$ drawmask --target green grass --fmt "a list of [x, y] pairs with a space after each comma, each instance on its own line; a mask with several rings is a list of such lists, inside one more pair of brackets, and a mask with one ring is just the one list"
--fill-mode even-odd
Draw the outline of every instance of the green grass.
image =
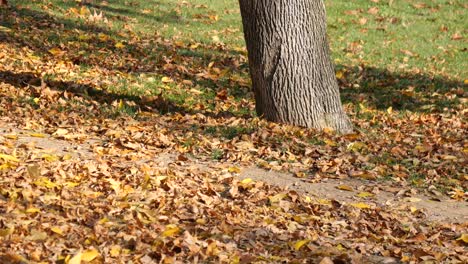
[[[133, 0], [97, 1], [82, 7], [74, 0], [25, 1], [11, 1], [11, 9], [0, 9], [0, 39], [19, 50], [27, 47], [29, 57], [11, 62], [16, 70], [2, 73], [16, 86], [29, 85], [38, 86], [40, 73], [51, 88], [83, 94], [85, 100], [71, 104], [78, 109], [86, 108], [87, 100], [95, 100], [112, 119], [122, 115], [137, 118], [144, 112], [167, 114], [199, 113], [216, 120], [215, 124], [201, 124], [191, 133], [228, 140], [255, 133], [255, 128], [246, 123], [235, 125], [223, 123], [231, 117], [255, 117], [240, 15], [237, 0], [169, 0], [137, 1]], [[327, 1], [328, 33], [343, 101], [355, 123], [369, 123], [356, 129], [372, 138], [381, 138], [380, 131], [388, 124], [377, 119], [388, 112], [396, 111], [395, 119], [404, 120], [414, 112], [452, 113], [449, 109], [461, 109], [465, 101], [468, 63], [466, 40], [468, 19], [465, 15], [467, 7], [463, 1], [422, 0], [417, 2], [407, 0], [395, 1], [380, 0], [375, 2], [366, 0], [344, 1]], [[282, 143], [289, 140], [277, 135], [264, 139], [270, 146], [277, 146], [280, 155], [288, 151], [301, 154], [304, 149], [282, 149]], [[392, 165], [403, 162], [384, 152], [374, 163]], [[328, 145], [322, 135], [303, 139], [309, 145], [321, 146]], [[411, 181], [422, 177], [418, 167], [408, 164]], [[23, 72], [31, 57], [35, 57], [33, 65], [37, 72]], [[182, 144], [186, 148], [196, 148], [197, 140], [189, 138]], [[222, 149], [212, 151], [212, 159], [223, 159]], [[90, 21], [89, 14], [102, 14], [103, 18], [98, 21]], [[41, 63], [48, 64], [54, 71], [42, 71]], [[52, 54], [55, 48], [62, 50], [64, 54]], [[26, 98], [24, 102], [34, 107], [34, 102]], [[63, 72], [60, 63], [68, 64]], [[370, 170], [365, 163], [363, 169]]]
[[[78, 64], [83, 72], [99, 64], [98, 60], [87, 59], [97, 52], [114, 52], [115, 56], [131, 54], [141, 64], [148, 64], [147, 68], [136, 71], [123, 60], [120, 66], [108, 66], [128, 73], [108, 89], [113, 93], [132, 96], [155, 96], [160, 94], [170, 103], [187, 110], [200, 109], [217, 110], [216, 95], [221, 89], [228, 89], [228, 94], [238, 101], [253, 98], [247, 84], [239, 84], [232, 79], [248, 80], [248, 69], [246, 64], [230, 66], [229, 61], [245, 61], [245, 52], [239, 8], [236, 0], [209, 1], [205, 0], [182, 1], [170, 0], [146, 1], [133, 1], [121, 0], [104, 2], [96, 1], [84, 7], [86, 15], [79, 17], [80, 7], [76, 1], [65, 1], [51, 0], [45, 6], [42, 2], [16, 1], [12, 4], [23, 21], [22, 28], [26, 30], [37, 17], [55, 21], [44, 34], [19, 34], [24, 42], [35, 43], [38, 54], [58, 45], [75, 46], [75, 51], [81, 54]], [[442, 95], [456, 89], [467, 88], [463, 81], [467, 78], [468, 58], [466, 48], [466, 5], [461, 1], [424, 0], [420, 1], [356, 1], [326, 1], [328, 17], [328, 32], [333, 56], [337, 70], [344, 75], [340, 79], [344, 103], [364, 103], [372, 108], [383, 109], [390, 108], [414, 111], [439, 111], [460, 104], [459, 97], [449, 98]], [[161, 66], [169, 56], [172, 64], [201, 71], [214, 62], [213, 68], [229, 69], [227, 74], [214, 81], [184, 73], [154, 69], [153, 65]], [[166, 76], [191, 80], [193, 87], [161, 83], [160, 79]], [[228, 111], [238, 116], [254, 115], [253, 109], [233, 105]], [[105, 20], [92, 23], [86, 21], [89, 14], [102, 13]], [[155, 36], [160, 36], [163, 40], [170, 40], [170, 46], [153, 43]], [[126, 47], [117, 51], [113, 45], [119, 41]], [[13, 26], [13, 21], [5, 20], [2, 25], [9, 27]], [[107, 40], [100, 39], [99, 33], [109, 36]], [[195, 96], [190, 88], [197, 90]], [[434, 93], [441, 95], [430, 97]], [[66, 25], [63, 29], [58, 24]]]
[[[335, 60], [338, 64], [355, 65], [357, 61], [372, 67], [387, 69], [389, 66], [395, 70], [410, 70], [415, 68], [436, 73], [446, 73], [452, 77], [465, 78], [468, 65], [465, 41], [451, 39], [456, 34], [460, 34], [466, 38], [466, 26], [468, 22], [464, 1], [427, 0], [417, 1], [380, 1], [376, 3], [366, 0], [356, 0], [352, 1], [326, 1], [329, 29], [329, 34]], [[220, 0], [216, 1], [206, 0], [180, 1], [173, 0], [143, 1], [115, 0], [102, 5], [98, 0], [88, 8], [92, 11], [103, 12], [105, 18], [112, 22], [112, 28], [117, 31], [126, 25], [136, 32], [156, 33], [168, 38], [174, 38], [186, 43], [211, 43], [217, 38], [231, 48], [239, 48], [244, 46], [240, 16], [237, 0]], [[54, 1], [50, 1], [48, 12], [65, 18], [64, 14], [72, 8], [79, 9], [75, 1]], [[18, 5], [24, 5], [43, 12], [42, 5], [28, 1], [14, 1]], [[350, 49], [350, 43], [357, 43], [356, 51]]]
[[[462, 40], [452, 40], [455, 33], [466, 35], [466, 27], [468, 20], [466, 16], [466, 4], [462, 1], [411, 1], [400, 1], [380, 1], [376, 3], [369, 1], [327, 1], [329, 28], [329, 32], [336, 61], [346, 64], [353, 64], [357, 61], [379, 68], [386, 68], [390, 67], [396, 70], [410, 70], [415, 68], [436, 73], [447, 73], [453, 77], [466, 78], [467, 65], [466, 43]], [[347, 51], [350, 42], [359, 42], [363, 49], [357, 52]], [[377, 14], [372, 14], [371, 8], [378, 8]]]

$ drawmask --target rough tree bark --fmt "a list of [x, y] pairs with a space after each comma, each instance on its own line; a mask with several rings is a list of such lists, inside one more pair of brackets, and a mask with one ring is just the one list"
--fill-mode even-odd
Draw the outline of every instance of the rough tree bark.
[[338, 87], [326, 37], [326, 16], [323, 0], [239, 0], [241, 10], [244, 32], [249, 58], [250, 71], [256, 102], [256, 110], [259, 115], [271, 121], [318, 129], [331, 128], [340, 133], [347, 133], [352, 131], [352, 126], [342, 107]]

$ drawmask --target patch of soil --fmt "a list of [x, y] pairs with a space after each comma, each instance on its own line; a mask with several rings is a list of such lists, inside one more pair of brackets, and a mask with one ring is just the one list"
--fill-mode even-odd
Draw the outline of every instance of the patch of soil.
[[[250, 178], [254, 180], [296, 191], [303, 194], [320, 199], [336, 200], [341, 203], [352, 203], [363, 202], [377, 207], [390, 206], [403, 210], [420, 210], [427, 215], [429, 221], [442, 221], [454, 223], [460, 223], [468, 221], [468, 207], [466, 203], [450, 200], [445, 196], [435, 198], [429, 196], [395, 188], [383, 182], [367, 181], [356, 179], [323, 179], [318, 182], [308, 182], [289, 173], [269, 171], [255, 167], [243, 167], [240, 174], [233, 174], [241, 179]], [[10, 135], [15, 137], [14, 141], [16, 146], [26, 145], [40, 153], [50, 153], [62, 156], [68, 154], [75, 158], [87, 160], [95, 158], [93, 151], [93, 145], [102, 144], [98, 139], [92, 139], [85, 142], [77, 142], [55, 138], [50, 134], [18, 129], [0, 119], [0, 138]], [[209, 172], [210, 167], [228, 167], [234, 165], [215, 162], [201, 162], [195, 159], [189, 159], [182, 162], [189, 166], [194, 166]], [[151, 161], [159, 163], [163, 167], [170, 166], [171, 163], [178, 162], [178, 155], [171, 153], [161, 153]], [[374, 194], [370, 197], [361, 197], [357, 195], [364, 192]], [[139, 164], [147, 162], [140, 159]]]
[[[421, 194], [415, 194], [391, 186], [383, 182], [368, 181], [357, 179], [324, 179], [316, 183], [310, 182], [306, 182], [301, 179], [296, 177], [291, 174], [273, 171], [268, 171], [254, 167], [242, 169], [240, 176], [242, 179], [249, 178], [258, 181], [262, 181], [272, 185], [281, 186], [317, 198], [335, 200], [341, 202], [349, 203], [364, 202], [374, 204], [378, 206], [392, 205], [392, 207], [399, 208], [403, 210], [412, 210], [421, 209], [427, 216], [428, 220], [433, 221], [441, 221], [456, 223], [462, 223], [468, 221], [468, 207], [466, 202], [450, 200], [444, 196], [436, 198]], [[374, 196], [366, 198], [359, 197], [357, 194], [367, 192], [375, 194]], [[339, 190], [340, 186], [345, 188], [349, 187], [353, 190]]]
[[79, 143], [55, 138], [51, 135], [38, 131], [19, 129], [14, 127], [6, 122], [0, 120], [0, 137], [10, 137], [14, 143], [15, 147], [24, 146], [29, 149], [34, 149], [37, 154], [54, 154], [59, 156], [70, 155], [74, 158], [87, 159], [93, 158], [92, 145], [98, 142], [97, 140], [89, 140]]

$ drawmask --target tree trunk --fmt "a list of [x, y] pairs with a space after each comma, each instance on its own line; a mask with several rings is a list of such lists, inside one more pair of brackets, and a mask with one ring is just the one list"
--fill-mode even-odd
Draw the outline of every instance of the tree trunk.
[[0, 0], [0, 6], [7, 6], [8, 4], [7, 0]]
[[329, 128], [341, 133], [347, 133], [352, 131], [352, 126], [342, 107], [338, 87], [326, 37], [326, 16], [323, 0], [239, 0], [241, 11], [244, 31], [249, 57], [250, 72], [255, 96], [257, 114], [271, 121], [318, 129]]

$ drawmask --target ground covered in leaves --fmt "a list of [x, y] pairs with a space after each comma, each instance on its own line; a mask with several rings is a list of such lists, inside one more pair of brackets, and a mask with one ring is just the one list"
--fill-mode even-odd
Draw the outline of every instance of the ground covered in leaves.
[[[411, 197], [419, 192], [431, 195], [434, 201], [448, 199], [467, 205], [466, 81], [461, 78], [466, 73], [439, 69], [440, 57], [424, 62], [428, 69], [421, 68], [415, 51], [399, 50], [407, 59], [381, 69], [363, 59], [363, 43], [350, 42], [343, 52], [348, 59], [337, 70], [346, 109], [356, 127], [355, 134], [339, 136], [330, 131], [316, 131], [266, 122], [255, 116], [253, 100], [249, 88], [245, 50], [236, 41], [242, 37], [238, 27], [219, 26], [224, 17], [238, 16], [236, 6], [230, 3], [226, 9], [211, 9], [205, 3], [193, 4], [183, 1], [161, 1], [160, 8], [175, 23], [201, 25], [213, 35], [209, 40], [195, 38], [165, 27], [151, 27], [139, 32], [140, 18], [149, 16], [158, 10], [139, 7], [139, 2], [125, 2], [113, 7], [110, 3], [79, 5], [75, 2], [20, 5], [0, 9], [0, 125], [5, 124], [0, 139], [0, 259], [2, 263], [54, 262], [71, 263], [111, 263], [132, 261], [138, 263], [211, 262], [221, 263], [282, 262], [375, 262], [389, 260], [408, 262], [466, 262], [467, 221], [439, 223], [429, 221], [417, 206], [372, 205], [372, 197], [380, 191], [378, 186], [360, 191], [358, 202], [348, 203], [284, 189], [247, 178], [241, 181], [236, 177], [245, 167], [254, 165], [263, 169], [290, 172], [303, 182], [319, 182], [325, 179], [355, 179], [392, 186], [396, 194]], [[358, 28], [373, 23], [395, 27], [404, 23], [385, 14], [392, 9], [372, 0], [373, 6], [344, 11]], [[458, 50], [454, 55], [447, 51], [447, 60], [467, 56], [458, 43], [466, 43], [461, 32], [451, 32], [447, 27], [448, 43], [445, 48]], [[446, 10], [448, 5], [434, 6], [422, 3], [411, 8], [424, 15], [434, 9]], [[36, 144], [34, 138], [45, 139], [49, 137], [66, 142], [63, 146]], [[204, 169], [196, 165], [198, 160], [208, 164]], [[337, 191], [353, 188], [339, 184]], [[200, 10], [200, 14], [187, 14], [188, 10]]]

